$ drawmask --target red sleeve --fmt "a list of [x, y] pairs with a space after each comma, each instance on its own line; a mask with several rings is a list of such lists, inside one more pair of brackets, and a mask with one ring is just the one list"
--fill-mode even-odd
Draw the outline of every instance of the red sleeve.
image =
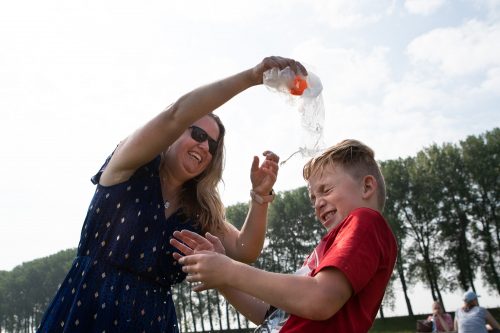
[[331, 234], [331, 244], [327, 249], [322, 257], [318, 266], [312, 273], [313, 276], [326, 267], [334, 267], [342, 271], [349, 281], [355, 293], [359, 292], [372, 278], [380, 266], [383, 249], [381, 240], [384, 236], [385, 230], [389, 230], [385, 221], [382, 216], [378, 212], [368, 209], [357, 209], [350, 214]]

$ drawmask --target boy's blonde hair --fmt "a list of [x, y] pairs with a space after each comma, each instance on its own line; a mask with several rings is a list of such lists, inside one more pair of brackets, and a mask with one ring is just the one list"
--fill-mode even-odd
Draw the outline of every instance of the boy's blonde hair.
[[377, 202], [379, 210], [382, 211], [385, 204], [386, 194], [385, 181], [378, 165], [374, 157], [374, 151], [363, 143], [359, 141], [351, 139], [347, 139], [327, 149], [320, 155], [311, 159], [304, 165], [303, 172], [303, 176], [306, 181], [312, 176], [323, 171], [328, 166], [333, 167], [340, 166], [354, 178], [359, 180], [368, 175], [372, 175], [376, 180], [378, 184], [377, 191]]

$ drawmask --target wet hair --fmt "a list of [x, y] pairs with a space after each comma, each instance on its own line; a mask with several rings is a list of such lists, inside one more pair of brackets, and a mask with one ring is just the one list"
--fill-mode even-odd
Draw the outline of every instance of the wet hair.
[[180, 196], [180, 201], [184, 209], [185, 214], [199, 225], [204, 232], [208, 231], [221, 230], [225, 228], [224, 220], [225, 213], [218, 189], [219, 182], [222, 181], [222, 173], [225, 161], [224, 158], [225, 150], [224, 146], [225, 128], [221, 120], [217, 115], [211, 113], [207, 115], [216, 121], [219, 129], [218, 145], [210, 163], [202, 173], [185, 183]]
[[380, 211], [384, 209], [386, 194], [385, 181], [378, 165], [374, 157], [374, 151], [363, 143], [359, 141], [351, 139], [347, 139], [327, 149], [320, 155], [309, 160], [305, 165], [303, 169], [303, 176], [306, 181], [312, 176], [322, 172], [327, 167], [334, 167], [339, 166], [357, 180], [361, 180], [365, 176], [370, 175], [374, 177], [378, 183], [377, 190], [377, 204]]

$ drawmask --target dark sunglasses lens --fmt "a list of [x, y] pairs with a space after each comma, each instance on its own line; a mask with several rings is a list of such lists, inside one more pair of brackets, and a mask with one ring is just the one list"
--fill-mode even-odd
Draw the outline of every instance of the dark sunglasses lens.
[[193, 126], [191, 129], [191, 137], [196, 141], [200, 143], [205, 141], [208, 137], [208, 135], [203, 129]]
[[218, 143], [214, 140], [208, 136], [208, 134], [202, 129], [198, 127], [192, 125], [191, 130], [191, 137], [196, 141], [200, 143], [204, 142], [206, 140], [208, 141], [209, 151], [211, 155], [214, 155], [217, 149]]
[[209, 138], [208, 140], [209, 150], [210, 154], [213, 156], [215, 155], [217, 148], [218, 145], [217, 142], [212, 139]]

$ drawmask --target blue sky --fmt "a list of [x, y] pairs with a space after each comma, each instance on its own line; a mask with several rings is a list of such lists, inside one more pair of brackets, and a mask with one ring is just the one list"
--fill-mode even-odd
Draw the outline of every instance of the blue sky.
[[[500, 125], [500, 0], [384, 0], [372, 1], [332, 0], [201, 1], [104, 1], [22, 0], [0, 3], [0, 130], [2, 177], [0, 181], [0, 269], [9, 270], [20, 263], [76, 246], [87, 207], [94, 189], [89, 180], [118, 142], [184, 93], [197, 86], [251, 67], [269, 54], [292, 57], [306, 64], [322, 80], [325, 110], [324, 141], [328, 146], [346, 138], [356, 138], [370, 145], [381, 160], [408, 156], [433, 143], [457, 142], [469, 135], [477, 135]], [[217, 110], [228, 128], [225, 184], [221, 189], [226, 206], [249, 199], [249, 168], [253, 156], [269, 148], [285, 158], [304, 144], [298, 109], [263, 87], [253, 87]], [[301, 169], [306, 157], [296, 155], [281, 168], [276, 190], [283, 191], [302, 186]], [[431, 305], [421, 304], [423, 313]]]

